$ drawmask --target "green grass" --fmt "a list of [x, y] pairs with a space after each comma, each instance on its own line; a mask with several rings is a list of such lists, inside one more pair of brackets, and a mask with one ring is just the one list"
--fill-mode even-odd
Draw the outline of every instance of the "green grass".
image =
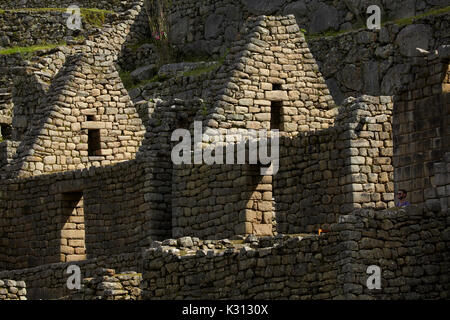
[[4, 141], [3, 137], [0, 135], [0, 143]]
[[120, 70], [119, 75], [125, 88], [127, 89], [131, 89], [134, 85], [134, 83], [130, 75], [130, 72], [128, 71], [121, 71]]
[[[106, 18], [106, 14], [113, 14], [114, 12], [109, 10], [105, 10], [93, 8], [80, 8], [81, 17], [83, 18], [82, 21], [91, 25], [98, 27], [102, 27], [104, 23]], [[21, 9], [0, 10], [0, 14], [8, 12], [38, 12], [36, 13], [43, 12], [59, 12], [63, 13], [67, 12], [67, 8], [24, 8]]]
[[38, 45], [23, 47], [13, 47], [2, 50], [0, 50], [0, 55], [7, 55], [19, 53], [21, 54], [32, 53], [36, 51], [42, 50], [46, 50], [55, 48], [59, 46], [65, 46], [66, 44], [67, 43], [63, 43], [59, 44], [48, 44]]
[[413, 23], [414, 21], [425, 17], [438, 15], [443, 14], [450, 12], [450, 6], [447, 7], [439, 9], [433, 9], [429, 11], [422, 14], [410, 17], [394, 20], [390, 22], [392, 22], [399, 25], [409, 25]]

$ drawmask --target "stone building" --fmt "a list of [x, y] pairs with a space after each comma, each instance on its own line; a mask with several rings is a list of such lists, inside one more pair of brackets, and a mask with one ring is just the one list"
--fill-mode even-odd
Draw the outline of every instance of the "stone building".
[[[317, 61], [302, 29], [322, 30], [319, 21], [291, 15], [259, 15], [252, 11], [253, 1], [245, 1], [244, 18], [226, 1], [214, 1], [198, 9], [199, 4], [186, 0], [169, 9], [172, 16], [180, 15], [186, 5], [201, 16], [200, 26], [214, 25], [198, 31], [192, 17], [182, 17], [171, 27], [175, 48], [187, 51], [201, 44], [210, 56], [222, 59], [211, 62], [165, 65], [155, 74], [155, 53], [131, 53], [130, 47], [149, 35], [144, 1], [133, 1], [118, 14], [111, 14], [102, 28], [93, 28], [82, 40], [68, 39], [68, 45], [47, 50], [26, 61], [20, 55], [0, 56], [5, 77], [0, 79], [0, 121], [4, 140], [0, 145], [0, 279], [25, 280], [29, 298], [139, 299], [176, 298], [294, 298], [298, 299], [367, 298], [449, 298], [449, 240], [448, 209], [450, 192], [449, 169], [449, 51], [446, 45], [431, 53], [423, 50], [403, 61], [410, 70], [406, 83], [393, 95], [348, 97], [337, 103], [322, 72], [323, 61]], [[171, 159], [173, 131], [180, 128], [195, 132], [195, 122], [202, 123], [202, 132], [238, 132], [242, 130], [280, 130], [279, 171], [274, 175], [261, 175], [262, 164], [174, 164]], [[84, 290], [74, 295], [65, 287], [65, 271], [70, 264], [79, 264], [86, 279]], [[364, 287], [365, 265], [380, 264], [384, 271], [382, 292], [370, 292]], [[148, 72], [158, 81], [145, 81], [127, 91], [121, 73], [129, 62], [140, 80], [149, 80]], [[399, 188], [410, 190], [411, 200], [417, 206], [403, 210], [394, 209], [394, 192]], [[5, 281], [4, 297], [23, 299], [25, 285]], [[295, 3], [280, 1], [280, 7], [260, 6], [271, 14]], [[98, 268], [116, 269], [107, 271], [108, 281], [95, 278]], [[316, 13], [329, 12], [330, 4], [325, 0]], [[224, 21], [219, 27], [210, 13]], [[183, 33], [179, 23], [186, 23], [188, 32]], [[7, 4], [0, 3], [9, 20]], [[331, 231], [318, 237], [318, 229]], [[211, 144], [204, 141], [202, 148], [206, 151]], [[335, 8], [338, 19], [343, 8]], [[202, 269], [207, 271], [205, 278], [199, 276]], [[102, 2], [99, 8], [112, 9]], [[356, 37], [367, 34], [361, 30]]]

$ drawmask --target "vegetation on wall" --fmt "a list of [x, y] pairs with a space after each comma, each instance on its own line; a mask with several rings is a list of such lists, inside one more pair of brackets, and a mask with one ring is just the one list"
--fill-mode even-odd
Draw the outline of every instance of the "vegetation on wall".
[[19, 46], [8, 48], [1, 50], [0, 51], [0, 55], [7, 55], [19, 53], [22, 54], [26, 54], [35, 52], [41, 50], [47, 50], [52, 49], [59, 46], [64, 46], [67, 44], [65, 43], [62, 43], [58, 44], [44, 44], [31, 46], [23, 47], [19, 47]]
[[[81, 17], [83, 22], [92, 25], [96, 27], [101, 27], [105, 24], [107, 14], [113, 14], [114, 12], [112, 11], [93, 8], [80, 8]], [[19, 9], [0, 10], [0, 14], [3, 14], [7, 12], [13, 12], [11, 13], [20, 12], [34, 12], [38, 13], [53, 12], [59, 12], [63, 13], [67, 12], [67, 8], [22, 8]]]
[[[413, 23], [422, 18], [425, 18], [429, 16], [433, 16], [443, 14], [450, 13], [450, 6], [444, 8], [438, 9], [433, 9], [422, 14], [417, 15], [400, 19], [394, 20], [387, 19], [382, 21], [382, 26], [389, 23], [393, 23], [402, 26], [413, 24]], [[309, 40], [319, 39], [327, 37], [335, 37], [344, 34], [356, 31], [360, 31], [367, 28], [365, 25], [357, 24], [352, 30], [328, 31], [318, 34], [305, 34], [306, 39]]]

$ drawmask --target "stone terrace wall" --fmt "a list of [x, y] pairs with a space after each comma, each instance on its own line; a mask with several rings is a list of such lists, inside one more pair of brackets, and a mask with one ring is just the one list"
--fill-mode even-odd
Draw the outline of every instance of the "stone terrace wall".
[[[448, 217], [449, 211], [423, 211], [415, 207], [410, 207], [404, 210], [380, 211], [359, 210], [350, 215], [343, 217], [341, 225], [336, 225], [332, 230], [341, 232], [341, 240], [345, 241], [348, 258], [347, 262], [351, 267], [345, 269], [344, 278], [348, 281], [346, 285], [348, 298], [369, 297], [380, 299], [448, 299], [450, 295], [450, 277], [448, 271], [450, 267], [450, 254], [449, 250], [450, 230]], [[364, 273], [371, 264], [381, 267], [381, 290], [369, 290], [366, 285], [368, 275]]]
[[287, 233], [314, 232], [328, 224], [337, 222], [339, 215], [348, 213], [357, 208], [370, 208], [383, 209], [394, 206], [394, 194], [392, 157], [393, 153], [392, 118], [393, 103], [390, 97], [375, 97], [363, 96], [357, 99], [347, 99], [343, 107], [333, 110], [336, 114], [336, 119], [333, 127], [303, 134], [282, 141], [280, 151], [280, 170], [274, 178], [273, 190], [278, 233]]
[[27, 292], [26, 289], [26, 285], [24, 281], [4, 280], [0, 280], [0, 300], [27, 300], [26, 296]]
[[[69, 298], [88, 299], [126, 297], [126, 292], [122, 292], [118, 282], [121, 272], [138, 278], [135, 283], [129, 283], [137, 299], [325, 299], [448, 299], [450, 284], [448, 273], [450, 258], [447, 248], [450, 240], [450, 229], [446, 218], [449, 212], [438, 212], [422, 211], [413, 206], [403, 209], [376, 211], [362, 209], [341, 217], [339, 223], [331, 225], [330, 232], [320, 236], [314, 235], [263, 237], [250, 236], [240, 241], [221, 240], [217, 241], [186, 237], [178, 239], [167, 239], [162, 242], [155, 241], [141, 254], [127, 254], [69, 263], [61, 263], [26, 269], [0, 272], [0, 278], [23, 279], [27, 284], [27, 299]], [[66, 286], [68, 275], [65, 271], [70, 264], [80, 265], [86, 286], [81, 292], [69, 291]], [[367, 268], [372, 265], [381, 267], [381, 290], [369, 290], [366, 286]], [[125, 270], [142, 271], [142, 280], [139, 285], [139, 275]], [[99, 270], [99, 268], [109, 268], [117, 270], [118, 276], [113, 276], [111, 270]]]
[[82, 289], [67, 297], [71, 300], [141, 300], [141, 295], [142, 291], [140, 288], [142, 280], [142, 275], [132, 271], [125, 273], [116, 274], [114, 269], [102, 269], [95, 278], [84, 278]]
[[[331, 232], [318, 236], [305, 235], [298, 237], [281, 236], [257, 239], [249, 236], [242, 245], [225, 243], [226, 249], [212, 241], [185, 240], [183, 246], [175, 240], [165, 240], [160, 247], [149, 249], [144, 254], [143, 299], [356, 299], [448, 299], [450, 284], [448, 273], [450, 258], [447, 250], [450, 230], [445, 218], [447, 213], [437, 214], [419, 211], [412, 207], [404, 210], [381, 211], [361, 210], [341, 218], [341, 222], [331, 226]], [[365, 286], [369, 275], [365, 272], [371, 264], [381, 267], [382, 290], [370, 290]]]
[[[44, 12], [35, 12], [31, 11], [23, 12], [0, 12], [0, 47], [29, 46], [43, 44], [56, 44], [61, 43], [75, 36], [87, 36], [92, 33], [92, 29], [97, 27], [82, 18], [83, 27], [81, 31], [67, 29], [67, 23], [68, 15], [64, 13], [52, 11]], [[117, 19], [117, 15], [105, 14], [105, 22], [110, 23]]]
[[67, 297], [80, 292], [72, 291], [67, 288], [67, 280], [73, 273], [67, 273], [67, 268], [71, 265], [76, 265], [80, 267], [81, 274], [82, 278], [96, 278], [104, 274], [101, 269], [106, 267], [115, 269], [119, 273], [124, 272], [129, 273], [128, 270], [142, 270], [140, 254], [125, 254], [105, 256], [97, 259], [91, 259], [80, 261], [42, 265], [31, 268], [0, 272], [0, 278], [11, 278], [20, 279], [26, 283], [27, 290], [26, 297], [28, 300], [49, 299], [58, 299]]
[[206, 54], [217, 54], [232, 43], [242, 27], [244, 22], [249, 16], [262, 15], [283, 15], [294, 14], [300, 27], [307, 29], [309, 33], [318, 33], [330, 30], [348, 30], [365, 23], [367, 7], [374, 4], [379, 5], [383, 11], [384, 20], [413, 16], [427, 11], [433, 8], [444, 7], [449, 3], [444, 0], [435, 1], [419, 0], [395, 1], [385, 0], [368, 2], [364, 1], [336, 1], [328, 0], [322, 1], [308, 0], [304, 1], [280, 0], [243, 0], [239, 1], [225, 0], [193, 1], [188, 0], [173, 2], [168, 13], [171, 36], [171, 41], [186, 52], [196, 52], [200, 51]]
[[[450, 133], [448, 127], [448, 115], [450, 111], [450, 105], [448, 99], [449, 67], [450, 55], [447, 50], [446, 57], [441, 56], [446, 52], [443, 47], [438, 54], [434, 53], [426, 57], [417, 59], [416, 64], [412, 67], [411, 74], [414, 80], [405, 87], [395, 101], [394, 128], [395, 146], [394, 153], [395, 181], [399, 188], [407, 190], [409, 194], [408, 198], [410, 202], [418, 204], [423, 203], [427, 196], [425, 191], [433, 187], [431, 179], [434, 174], [434, 163], [444, 162], [444, 156], [450, 149]], [[433, 181], [440, 185], [445, 184], [445, 180]]]
[[206, 241], [197, 245], [198, 249], [191, 250], [180, 247], [176, 248], [167, 241], [161, 248], [148, 249], [144, 254], [143, 290], [143, 299], [305, 299], [329, 299], [343, 295], [343, 288], [340, 283], [339, 270], [341, 265], [339, 249], [339, 239], [335, 234], [322, 237], [314, 236], [269, 238], [265, 241], [249, 238], [245, 245], [225, 244], [225, 248], [217, 247], [214, 242]]
[[19, 0], [15, 1], [5, 0], [0, 0], [0, 9], [34, 8], [45, 8], [49, 7], [54, 8], [66, 8], [72, 5], [77, 5], [83, 8], [95, 8], [114, 11], [117, 12], [125, 11], [131, 8], [138, 3], [143, 2], [139, 0], [132, 1], [112, 0], [104, 0], [100, 1], [96, 0], [32, 0]]
[[311, 52], [318, 63], [335, 101], [340, 104], [344, 98], [364, 94], [376, 96], [383, 95], [394, 95], [406, 84], [412, 80], [410, 76], [410, 68], [411, 58], [418, 55], [416, 47], [426, 50], [434, 49], [442, 45], [450, 43], [450, 13], [435, 16], [431, 16], [415, 20], [413, 24], [407, 25], [399, 25], [391, 23], [384, 25], [379, 32], [375, 32], [364, 30], [355, 31], [336, 36], [316, 38], [308, 37], [308, 42]]

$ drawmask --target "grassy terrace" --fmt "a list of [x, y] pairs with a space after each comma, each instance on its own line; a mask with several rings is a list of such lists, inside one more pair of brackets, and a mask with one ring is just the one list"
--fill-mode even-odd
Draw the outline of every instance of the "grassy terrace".
[[[103, 26], [107, 14], [114, 14], [114, 11], [105, 10], [93, 8], [80, 8], [81, 17], [83, 21], [97, 27]], [[38, 13], [55, 12], [66, 13], [68, 8], [22, 8], [20, 9], [16, 9], [0, 10], [0, 14], [8, 13]]]
[[[106, 19], [106, 15], [110, 14], [114, 14], [115, 12], [107, 10], [103, 10], [94, 8], [80, 8], [81, 18], [82, 16], [82, 21], [89, 24], [99, 28], [103, 26]], [[7, 48], [0, 51], [0, 55], [7, 55], [19, 53], [22, 54], [29, 54], [41, 50], [45, 50], [52, 49], [59, 46], [65, 46], [67, 43], [49, 44], [45, 44], [22, 47], [19, 46]], [[64, 8], [22, 8], [18, 9], [0, 10], [0, 14], [11, 13], [38, 13], [55, 12], [66, 13], [68, 9]], [[84, 40], [84, 37], [81, 36], [75, 39], [79, 41]]]
[[64, 46], [67, 44], [65, 43], [61, 43], [59, 44], [55, 44], [39, 45], [24, 47], [13, 47], [2, 50], [0, 50], [0, 55], [7, 55], [19, 53], [21, 54], [32, 53], [41, 50], [45, 50], [52, 49], [59, 46]]
[[[450, 13], [450, 6], [444, 8], [438, 9], [433, 9], [422, 14], [405, 18], [394, 20], [387, 20], [382, 22], [382, 26], [383, 26], [389, 23], [393, 23], [402, 26], [413, 24], [415, 21], [426, 17], [439, 15], [443, 14]], [[323, 33], [317, 34], [305, 34], [306, 40], [311, 40], [323, 38], [328, 37], [335, 37], [340, 35], [357, 31], [365, 30], [366, 26], [359, 25], [355, 29], [342, 31], [328, 31]]]

